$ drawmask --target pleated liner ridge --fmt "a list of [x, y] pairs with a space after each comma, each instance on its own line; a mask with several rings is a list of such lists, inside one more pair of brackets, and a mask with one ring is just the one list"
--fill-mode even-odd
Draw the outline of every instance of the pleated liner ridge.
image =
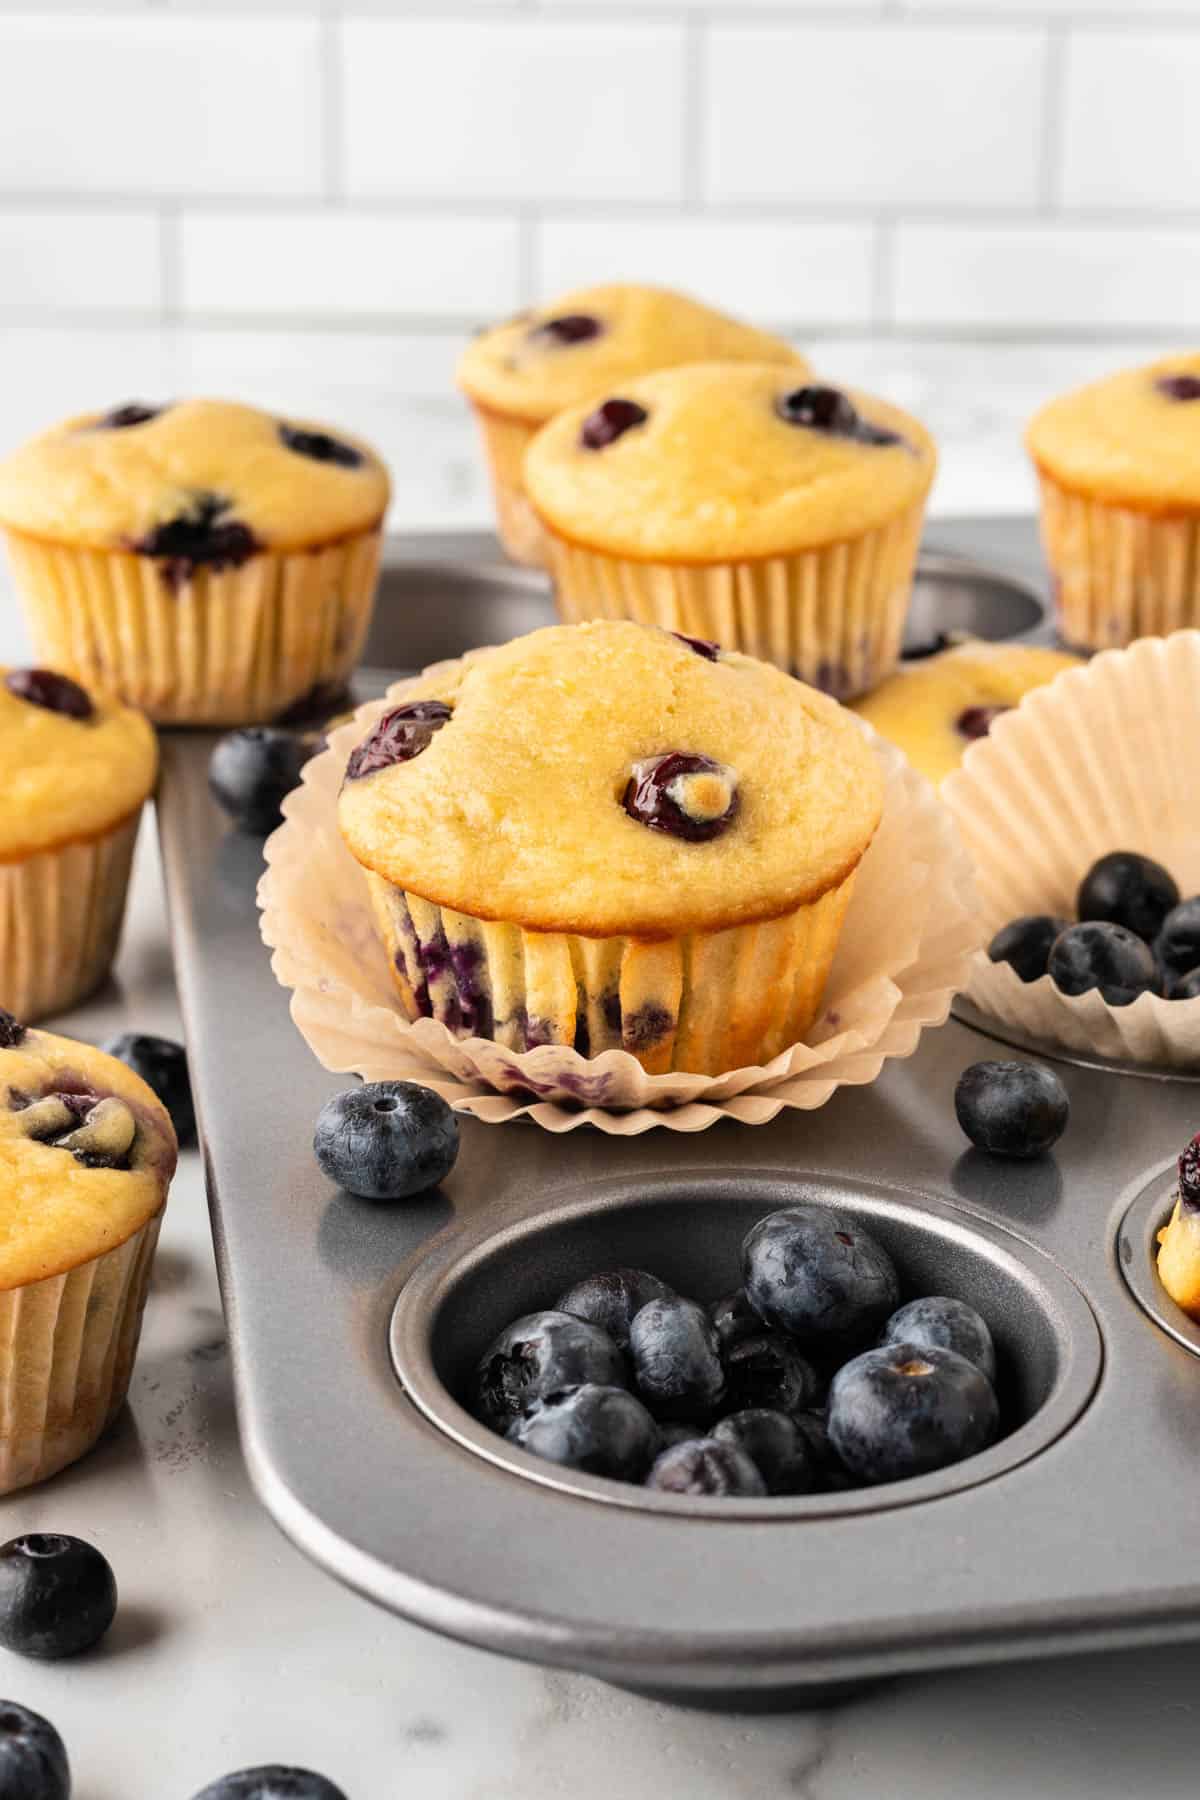
[[104, 978], [115, 955], [123, 922], [130, 872], [140, 818], [139, 812], [99, 838], [45, 851], [17, 861], [0, 864], [0, 1006], [28, 1023], [69, 1007], [92, 992]]
[[1065, 490], [1041, 472], [1041, 529], [1046, 556], [1053, 575], [1060, 634], [1066, 643], [1080, 649], [1120, 648], [1144, 636], [1164, 636], [1181, 629], [1200, 626], [1200, 515], [1160, 516], [1108, 504]]
[[132, 1372], [161, 1217], [159, 1213], [122, 1245], [70, 1272], [0, 1293], [0, 1492], [7, 1493], [47, 1478], [87, 1452], [123, 1405]]
[[527, 931], [515, 924], [488, 922], [438, 906], [368, 874], [371, 900], [408, 1018], [434, 1017], [459, 1036], [489, 1038], [519, 1052], [545, 1044], [568, 1045], [589, 1058], [611, 1048], [630, 1052], [650, 1074], [679, 1070], [714, 1074], [769, 1059], [803, 1038], [818, 1012], [855, 878], [853, 874], [818, 900], [773, 920], [658, 941]]
[[158, 560], [128, 552], [60, 546], [8, 533], [10, 554], [39, 658], [89, 686], [113, 693], [163, 723], [230, 725], [270, 722], [315, 688], [342, 683], [357, 665], [371, 616], [382, 540], [376, 529], [326, 546], [286, 553], [260, 552], [235, 569], [199, 568], [177, 584], [168, 580]]
[[546, 548], [542, 527], [524, 492], [523, 479], [523, 460], [525, 452], [539, 428], [539, 424], [486, 409], [475, 404], [473, 409], [481, 434], [490, 477], [498, 534], [507, 553], [517, 562], [534, 567], [545, 566]]

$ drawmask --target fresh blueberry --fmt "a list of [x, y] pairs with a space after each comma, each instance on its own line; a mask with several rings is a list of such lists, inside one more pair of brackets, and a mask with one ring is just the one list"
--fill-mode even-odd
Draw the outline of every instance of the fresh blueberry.
[[399, 1200], [425, 1193], [446, 1178], [454, 1166], [459, 1150], [459, 1124], [447, 1101], [430, 1089], [408, 1081], [383, 1081], [345, 1090], [327, 1102], [318, 1117], [312, 1148], [324, 1173], [347, 1191], [372, 1200]]
[[993, 963], [1007, 962], [1023, 982], [1031, 982], [1046, 974], [1050, 950], [1057, 937], [1069, 927], [1070, 921], [1051, 915], [1024, 915], [1001, 927], [988, 945], [988, 956]]
[[69, 1535], [38, 1533], [15, 1537], [0, 1547], [0, 1646], [24, 1656], [49, 1660], [72, 1656], [92, 1647], [108, 1630], [116, 1613], [117, 1591], [113, 1571], [102, 1553], [86, 1541]]
[[655, 1276], [641, 1269], [621, 1267], [585, 1278], [565, 1291], [554, 1303], [556, 1310], [574, 1315], [599, 1327], [623, 1348], [628, 1348], [632, 1318], [652, 1300], [672, 1298], [672, 1290]]
[[872, 445], [883, 446], [901, 443], [902, 439], [896, 432], [875, 425], [863, 418], [844, 391], [828, 386], [810, 385], [791, 390], [777, 401], [777, 412], [785, 423], [806, 427], [832, 435]]
[[719, 644], [714, 641], [678, 632], [672, 632], [671, 635], [706, 660], [715, 661], [720, 659], [721, 652]]
[[919, 1475], [959, 1462], [983, 1449], [996, 1435], [998, 1411], [993, 1387], [978, 1367], [954, 1351], [937, 1346], [899, 1342], [868, 1351], [840, 1368], [830, 1388], [829, 1437], [844, 1465], [865, 1484], [885, 1483]]
[[603, 1388], [627, 1386], [626, 1367], [622, 1352], [602, 1329], [568, 1314], [551, 1310], [524, 1315], [508, 1326], [490, 1345], [477, 1366], [474, 1382], [474, 1409], [477, 1418], [502, 1435], [516, 1418], [547, 1397], [590, 1384]]
[[1069, 1119], [1070, 1106], [1067, 1092], [1057, 1074], [1042, 1065], [1015, 1061], [979, 1061], [963, 1071], [956, 1085], [954, 1100], [956, 1115], [961, 1128], [975, 1146], [992, 1154], [1026, 1160], [1047, 1151], [1061, 1138]]
[[751, 1305], [744, 1289], [738, 1289], [710, 1305], [709, 1315], [717, 1334], [723, 1354], [739, 1340], [762, 1335], [763, 1321]]
[[1146, 992], [1159, 993], [1163, 980], [1151, 948], [1143, 939], [1121, 925], [1098, 921], [1072, 925], [1055, 940], [1048, 961], [1048, 974], [1063, 993], [1074, 996], [1097, 988], [1106, 1002], [1114, 1007], [1128, 1005]]
[[0, 1049], [9, 1049], [18, 1047], [25, 1039], [28, 1028], [5, 1009], [0, 1008]]
[[1009, 705], [1001, 704], [979, 704], [963, 709], [955, 719], [955, 730], [966, 740], [975, 741], [985, 737], [990, 733], [991, 727], [997, 717], [1013, 708]]
[[1117, 851], [1100, 858], [1085, 875], [1078, 890], [1076, 911], [1080, 922], [1103, 921], [1120, 926], [1147, 942], [1152, 942], [1159, 933], [1168, 914], [1179, 904], [1180, 894], [1174, 879], [1162, 865], [1145, 856], [1131, 852]]
[[679, 1444], [694, 1441], [703, 1435], [703, 1427], [692, 1421], [666, 1421], [659, 1424], [660, 1452]]
[[621, 398], [612, 398], [605, 401], [584, 420], [580, 432], [580, 446], [593, 450], [606, 448], [627, 432], [645, 423], [649, 416], [648, 412], [636, 402]]
[[12, 695], [39, 707], [79, 721], [86, 721], [92, 717], [95, 709], [90, 696], [79, 684], [65, 675], [44, 668], [25, 668], [10, 671], [5, 678], [5, 686]]
[[199, 567], [209, 567], [215, 572], [239, 567], [259, 551], [261, 546], [252, 531], [244, 524], [230, 517], [232, 502], [219, 494], [204, 492], [196, 494], [189, 511], [155, 527], [132, 546], [139, 553], [157, 559], [169, 586], [179, 587], [192, 577]]
[[558, 346], [568, 346], [592, 340], [603, 332], [603, 327], [600, 320], [592, 315], [584, 313], [573, 313], [550, 318], [535, 324], [528, 335], [532, 338]]
[[18, 1703], [0, 1700], [0, 1800], [71, 1800], [71, 1778], [66, 1749], [58, 1732], [45, 1718]]
[[280, 439], [285, 447], [295, 453], [320, 463], [346, 468], [356, 468], [362, 465], [364, 457], [358, 449], [322, 431], [312, 431], [281, 424], [279, 428]]
[[633, 1360], [637, 1390], [656, 1417], [667, 1419], [693, 1419], [709, 1417], [723, 1397], [724, 1381], [717, 1335], [704, 1310], [692, 1300], [672, 1295], [665, 1299], [652, 1300], [635, 1315], [630, 1328], [630, 1350]]
[[252, 727], [229, 732], [217, 742], [209, 762], [209, 785], [217, 802], [242, 830], [257, 836], [266, 836], [282, 822], [281, 801], [298, 785], [303, 767], [316, 747], [311, 737], [272, 727]]
[[124, 1033], [107, 1041], [102, 1047], [105, 1052], [123, 1062], [144, 1080], [167, 1108], [180, 1146], [188, 1146], [196, 1140], [196, 1124], [186, 1051], [183, 1046], [172, 1040], [145, 1033]]
[[720, 1498], [761, 1497], [768, 1493], [764, 1479], [749, 1456], [735, 1444], [711, 1437], [688, 1440], [663, 1451], [653, 1465], [645, 1484], [650, 1489], [683, 1495]]
[[758, 1335], [741, 1339], [722, 1349], [726, 1388], [724, 1406], [731, 1411], [766, 1408], [789, 1412], [801, 1410], [813, 1404], [821, 1390], [821, 1383], [815, 1371], [792, 1340], [777, 1331], [762, 1331]]
[[882, 1337], [882, 1343], [905, 1342], [923, 1347], [931, 1345], [952, 1350], [976, 1365], [994, 1386], [996, 1378], [996, 1361], [993, 1339], [986, 1321], [973, 1307], [959, 1299], [945, 1296], [926, 1296], [914, 1300], [901, 1307], [887, 1322]]
[[309, 1770], [273, 1764], [250, 1768], [227, 1775], [206, 1786], [194, 1796], [192, 1800], [347, 1800], [344, 1791], [326, 1778]]
[[1182, 1001], [1200, 998], [1200, 965], [1176, 980], [1170, 988], [1168, 998], [1173, 1001]]
[[408, 703], [385, 713], [366, 738], [350, 753], [345, 774], [346, 781], [358, 779], [390, 766], [411, 760], [427, 749], [434, 736], [452, 717], [451, 709], [441, 701], [428, 700]]
[[635, 763], [621, 801], [629, 816], [652, 830], [661, 831], [690, 842], [707, 842], [727, 830], [737, 814], [739, 797], [737, 778], [733, 771], [705, 755], [690, 752], [672, 751]]
[[823, 1410], [807, 1409], [792, 1416], [793, 1422], [808, 1444], [815, 1466], [818, 1488], [825, 1491], [844, 1491], [856, 1485], [835, 1451], [829, 1437], [827, 1415]]
[[742, 1245], [743, 1276], [749, 1300], [767, 1324], [791, 1333], [807, 1345], [834, 1344], [873, 1336], [900, 1301], [899, 1282], [894, 1264], [882, 1246], [845, 1213], [819, 1205], [797, 1205], [769, 1214], [749, 1231]]
[[155, 420], [166, 408], [133, 401], [114, 408], [99, 417], [95, 422], [93, 429], [127, 429]]
[[1167, 914], [1153, 945], [1155, 954], [1161, 967], [1173, 979], [1186, 974], [1200, 964], [1200, 897], [1193, 897], [1182, 901]]
[[659, 1429], [643, 1403], [623, 1387], [589, 1384], [549, 1395], [511, 1423], [507, 1435], [511, 1442], [535, 1455], [563, 1466], [632, 1483], [641, 1483], [661, 1446]]
[[761, 1475], [768, 1493], [774, 1495], [803, 1494], [815, 1491], [820, 1484], [820, 1473], [816, 1457], [807, 1436], [787, 1413], [767, 1408], [750, 1408], [727, 1415], [712, 1428], [712, 1439], [733, 1445], [748, 1456]]
[[1158, 377], [1154, 385], [1165, 397], [1178, 402], [1188, 402], [1200, 399], [1200, 376], [1190, 373], [1181, 373]]

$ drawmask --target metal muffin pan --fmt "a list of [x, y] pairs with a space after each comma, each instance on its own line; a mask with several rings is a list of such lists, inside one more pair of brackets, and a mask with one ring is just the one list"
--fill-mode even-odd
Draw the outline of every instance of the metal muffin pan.
[[1157, 1275], [1158, 1232], [1167, 1224], [1174, 1207], [1175, 1166], [1173, 1161], [1161, 1176], [1150, 1182], [1132, 1202], [1120, 1222], [1118, 1241], [1118, 1254], [1122, 1273], [1135, 1299], [1153, 1321], [1183, 1347], [1200, 1358], [1200, 1323], [1189, 1316], [1169, 1296]]
[[[188, 1030], [245, 1451], [256, 1488], [284, 1531], [335, 1576], [406, 1617], [478, 1645], [702, 1704], [753, 1707], [880, 1675], [1064, 1651], [1200, 1637], [1200, 1520], [1182, 1498], [1195, 1488], [1200, 1362], [1147, 1316], [1128, 1287], [1120, 1222], [1144, 1191], [1165, 1199], [1165, 1170], [1200, 1121], [1200, 1085], [1061, 1063], [1073, 1120], [1054, 1156], [1008, 1166], [967, 1149], [952, 1112], [953, 1084], [966, 1063], [996, 1052], [989, 1038], [953, 1020], [868, 1087], [844, 1089], [816, 1113], [783, 1112], [772, 1125], [623, 1138], [464, 1122], [462, 1156], [444, 1191], [402, 1207], [375, 1207], [330, 1189], [310, 1153], [320, 1103], [345, 1082], [320, 1070], [292, 1025], [256, 930], [260, 847], [229, 830], [206, 791], [209, 734], [166, 735], [160, 825], [179, 984]], [[706, 1293], [730, 1280], [730, 1254], [746, 1220], [809, 1189], [871, 1214], [919, 1285], [930, 1275], [978, 1296], [1001, 1337], [1018, 1425], [992, 1452], [919, 1490], [687, 1512], [535, 1466], [494, 1438], [484, 1442], [460, 1405], [462, 1373], [492, 1327], [531, 1298], [549, 1298], [596, 1253], [631, 1255]], [[364, 691], [398, 670], [461, 647], [463, 623], [494, 641], [530, 601], [525, 577], [497, 585], [493, 613], [483, 604], [494, 556], [468, 541], [457, 549], [460, 584], [443, 574], [435, 626], [427, 628], [429, 551], [415, 544], [392, 562]], [[1031, 522], [989, 522], [947, 532], [949, 551], [1036, 587], [1037, 554]]]

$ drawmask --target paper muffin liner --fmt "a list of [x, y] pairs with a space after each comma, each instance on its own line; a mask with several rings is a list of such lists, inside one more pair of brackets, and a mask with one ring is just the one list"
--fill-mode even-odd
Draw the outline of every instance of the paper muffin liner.
[[1042, 541], [1053, 579], [1060, 636], [1072, 647], [1087, 650], [1122, 647], [1143, 636], [1163, 635], [1200, 625], [1200, 515], [1161, 516], [1112, 505], [1064, 489], [1040, 469]]
[[545, 526], [546, 545], [558, 612], [569, 623], [598, 618], [632, 619], [710, 640], [769, 662], [844, 701], [869, 691], [898, 666], [924, 511], [923, 499], [888, 524], [848, 541], [782, 556], [704, 565], [638, 560], [611, 555], [574, 542]]
[[540, 427], [540, 423], [492, 411], [472, 402], [472, 408], [480, 429], [491, 483], [498, 535], [506, 552], [513, 560], [526, 566], [544, 567], [546, 559], [544, 533], [540, 522], [526, 498], [523, 480], [523, 460], [526, 449]]
[[135, 1358], [162, 1210], [120, 1246], [66, 1273], [0, 1293], [0, 1493], [6, 1494], [55, 1474], [89, 1450], [114, 1419], [126, 1397]]
[[818, 1015], [802, 1041], [787, 1046], [765, 1063], [740, 1066], [718, 1076], [682, 1072], [650, 1073], [626, 1050], [611, 1049], [586, 1059], [569, 1046], [549, 1044], [519, 1052], [488, 1038], [457, 1038], [435, 1018], [408, 1021], [398, 1001], [390, 959], [373, 916], [367, 879], [340, 837], [335, 808], [348, 752], [382, 713], [403, 700], [413, 684], [404, 682], [331, 735], [328, 749], [307, 764], [301, 785], [284, 804], [285, 822], [266, 844], [267, 869], [259, 888], [263, 933], [280, 984], [292, 990], [291, 1016], [323, 1066], [370, 1080], [410, 1078], [437, 1090], [457, 1108], [492, 1123], [526, 1115], [549, 1131], [565, 1132], [587, 1123], [614, 1135], [634, 1135], [657, 1126], [690, 1133], [728, 1116], [749, 1124], [766, 1123], [785, 1107], [809, 1110], [823, 1105], [839, 1086], [871, 1082], [888, 1058], [911, 1055], [925, 1026], [941, 1024], [982, 940], [969, 864], [949, 815], [932, 788], [898, 751], [864, 727], [885, 772], [885, 799], [880, 826], [860, 865]]
[[67, 844], [0, 865], [0, 1006], [22, 1020], [33, 1021], [69, 1008], [86, 997], [104, 980], [115, 956], [123, 923], [132, 861], [140, 820], [141, 809], [106, 833], [86, 841]]
[[[1200, 892], [1200, 818], [1196, 803], [1196, 759], [1200, 738], [1200, 630], [1141, 640], [1123, 651], [1108, 651], [1032, 693], [995, 721], [988, 736], [974, 744], [941, 788], [975, 863], [986, 939], [1014, 917], [1044, 912], [1073, 918], [1079, 881], [1098, 857], [1117, 848], [1148, 854], [1169, 868], [1184, 895]], [[1075, 997], [1062, 993], [1048, 975], [1024, 984], [1008, 964], [994, 964], [980, 951], [971, 968], [968, 994], [977, 1007], [999, 1023], [1051, 1044], [1125, 1062], [1200, 1070], [1200, 1000], [1169, 1001], [1147, 993], [1126, 1007], [1112, 1007], [1094, 990]]]
[[378, 528], [323, 546], [289, 552], [260, 551], [236, 569], [199, 569], [177, 584], [170, 582], [157, 559], [129, 552], [53, 544], [8, 531], [9, 553], [39, 660], [76, 677], [84, 686], [110, 692], [164, 724], [246, 725], [274, 720], [317, 688], [342, 685], [357, 664], [371, 617], [382, 541]]

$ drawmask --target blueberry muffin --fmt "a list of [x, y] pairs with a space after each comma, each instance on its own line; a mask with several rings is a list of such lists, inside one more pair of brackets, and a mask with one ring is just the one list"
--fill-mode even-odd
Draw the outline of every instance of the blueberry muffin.
[[1025, 438], [1041, 484], [1043, 545], [1055, 582], [1060, 632], [1066, 642], [1085, 651], [1122, 646], [1141, 636], [1166, 635], [1180, 628], [1200, 626], [1200, 352], [1188, 352], [1100, 380], [1050, 401], [1033, 418]]
[[0, 462], [0, 518], [39, 657], [91, 687], [109, 690], [163, 723], [246, 724], [269, 721], [300, 703], [313, 690], [339, 687], [355, 665], [370, 619], [389, 484], [383, 464], [365, 444], [320, 428], [231, 403], [199, 400], [154, 407], [134, 404], [67, 420]]
[[499, 531], [506, 550], [518, 561], [539, 565], [544, 559], [540, 528], [524, 499], [521, 464], [533, 434], [555, 414], [636, 375], [688, 362], [718, 359], [795, 363], [798, 379], [807, 366], [786, 342], [742, 323], [676, 292], [632, 284], [613, 284], [573, 292], [479, 334], [460, 359], [457, 380], [471, 402], [480, 427], [491, 474]]
[[709, 1073], [765, 1062], [804, 1037], [816, 1018], [856, 872], [880, 820], [883, 786], [880, 764], [854, 717], [825, 696], [746, 656], [625, 620], [548, 628], [429, 671], [380, 717], [349, 757], [338, 809], [341, 834], [365, 873], [406, 1016], [433, 1016], [460, 1036], [491, 1038], [519, 1052], [543, 1045], [571, 1046], [584, 1057], [621, 1048], [652, 1073], [681, 1070]]
[[1200, 1136], [1196, 1136], [1179, 1158], [1178, 1167], [1179, 1178], [1174, 1207], [1169, 1223], [1158, 1233], [1157, 1271], [1163, 1286], [1177, 1305], [1194, 1319], [1200, 1320]]
[[1063, 670], [1079, 666], [1077, 657], [1050, 648], [999, 644], [970, 640], [902, 667], [853, 708], [886, 738], [901, 748], [919, 771], [937, 784], [957, 767], [968, 744], [985, 736], [997, 715], [1017, 705], [1026, 693], [1054, 679]]
[[774, 364], [715, 362], [668, 370], [621, 383], [597, 399], [562, 413], [538, 434], [525, 457], [526, 491], [544, 527], [559, 608], [565, 618], [631, 617], [707, 638], [764, 659], [844, 700], [866, 691], [891, 671], [898, 659], [925, 501], [937, 460], [932, 441], [919, 423], [880, 400], [798, 380], [797, 371]]
[[0, 1322], [4, 1352], [0, 1362], [0, 1492], [9, 1492], [55, 1473], [89, 1449], [123, 1404], [133, 1365], [159, 1224], [178, 1154], [169, 1115], [151, 1090], [126, 1065], [88, 1046], [24, 1026], [0, 1011]]
[[90, 993], [108, 973], [120, 936], [131, 864], [143, 803], [153, 788], [157, 770], [157, 746], [153, 730], [141, 713], [85, 689], [69, 677], [44, 669], [0, 670], [0, 1003], [28, 1020], [67, 1008]]

